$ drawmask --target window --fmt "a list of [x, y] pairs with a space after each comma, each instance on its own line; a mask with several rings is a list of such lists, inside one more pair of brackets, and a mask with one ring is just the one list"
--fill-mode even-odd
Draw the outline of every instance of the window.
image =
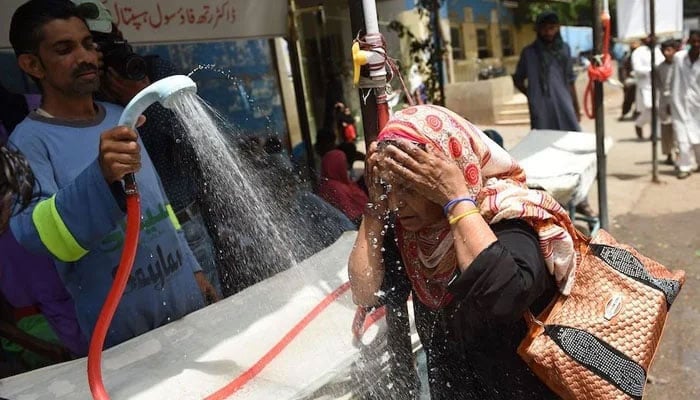
[[476, 32], [477, 37], [477, 41], [478, 57], [481, 58], [487, 58], [491, 57], [491, 51], [488, 44], [488, 34], [486, 29], [477, 29]]
[[501, 32], [501, 40], [503, 56], [505, 57], [514, 55], [513, 36], [513, 32], [509, 29], [502, 29]]
[[454, 26], [450, 28], [451, 43], [452, 49], [453, 59], [457, 60], [461, 60], [465, 59], [465, 53], [463, 45], [462, 34], [462, 28]]

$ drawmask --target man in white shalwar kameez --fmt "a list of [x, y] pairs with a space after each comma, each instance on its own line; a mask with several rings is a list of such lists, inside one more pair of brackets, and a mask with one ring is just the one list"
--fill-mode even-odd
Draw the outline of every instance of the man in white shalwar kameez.
[[[651, 73], [652, 69], [651, 52], [649, 45], [651, 41], [649, 37], [642, 40], [643, 44], [633, 51], [631, 57], [631, 61], [634, 74], [637, 83], [636, 104], [637, 111], [639, 115], [635, 121], [635, 126], [636, 134], [639, 139], [643, 139], [643, 127], [647, 124], [651, 124], [652, 110], [652, 77]], [[664, 61], [664, 57], [659, 48], [655, 46], [655, 63], [657, 67]]]
[[690, 49], [678, 52], [674, 57], [674, 73], [672, 87], [672, 111], [673, 123], [679, 148], [679, 157], [677, 163], [679, 179], [684, 179], [690, 176], [692, 170], [697, 167], [697, 163], [700, 159], [700, 63], [698, 59], [700, 55], [700, 31], [691, 31], [689, 41]]

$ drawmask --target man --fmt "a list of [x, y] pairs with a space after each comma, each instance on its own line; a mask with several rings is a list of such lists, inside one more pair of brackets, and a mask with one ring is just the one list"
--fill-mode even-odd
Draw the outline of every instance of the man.
[[[637, 82], [636, 105], [638, 116], [635, 122], [635, 129], [637, 138], [641, 140], [644, 138], [643, 133], [643, 129], [644, 125], [651, 123], [652, 112], [651, 65], [652, 67], [651, 56], [651, 50], [650, 46], [653, 42], [652, 37], [642, 38], [642, 45], [633, 51], [631, 57], [632, 66], [635, 78]], [[657, 68], [664, 59], [663, 55], [657, 47], [655, 47], [655, 60]]]
[[539, 15], [536, 20], [537, 39], [531, 44], [523, 49], [513, 78], [515, 86], [528, 97], [531, 125], [531, 129], [545, 129], [571, 131], [580, 131], [579, 123], [581, 115], [575, 86], [576, 76], [573, 70], [570, 48], [562, 39], [560, 32], [559, 18], [554, 12], [548, 11]]
[[[640, 46], [640, 42], [636, 40], [631, 42], [629, 51], [625, 53], [624, 57], [620, 62], [619, 75], [619, 79], [624, 85], [624, 94], [621, 114], [617, 121], [623, 121], [632, 108], [632, 106], [635, 102], [637, 88], [636, 81], [634, 77], [631, 58], [631, 54]], [[635, 110], [635, 116], [632, 118], [636, 119], [637, 114]]]
[[[197, 200], [198, 190], [198, 169], [195, 161], [194, 150], [184, 136], [184, 129], [172, 112], [156, 102], [144, 111], [146, 121], [139, 129], [140, 136], [162, 182], [164, 190], [180, 223], [188, 243], [207, 279], [216, 288], [216, 299], [222, 295], [215, 257], [214, 244], [205, 224], [201, 211], [203, 209]], [[106, 71], [101, 80], [100, 96], [110, 102], [124, 106], [141, 90], [151, 83], [176, 73], [175, 68], [172, 64], [157, 56], [145, 56], [146, 76], [140, 80], [135, 80], [122, 76], [110, 65], [105, 66]], [[86, 21], [94, 39], [99, 42], [112, 43], [116, 40], [123, 41], [123, 36], [116, 26], [109, 10], [98, 0], [71, 0], [89, 16]]]
[[143, 212], [143, 225], [133, 270], [126, 290], [108, 333], [105, 345], [109, 347], [183, 316], [203, 306], [202, 293], [210, 293], [214, 290], [204, 277], [185, 240], [148, 156], [141, 148], [136, 132], [126, 127], [115, 127], [122, 111], [121, 107], [93, 101], [93, 93], [99, 88], [98, 55], [87, 25], [69, 0], [30, 0], [15, 11], [10, 25], [10, 40], [21, 69], [37, 83], [42, 93], [42, 105], [17, 126], [10, 140], [27, 158], [37, 180], [38, 200], [11, 220], [12, 233], [22, 245], [32, 251], [51, 255], [68, 290], [74, 298], [80, 325], [86, 336], [91, 334], [117, 268], [124, 239], [125, 195], [121, 181], [127, 173], [137, 173]]
[[[531, 129], [542, 129], [568, 131], [581, 131], [580, 124], [581, 114], [575, 86], [576, 76], [573, 70], [570, 47], [563, 40], [560, 33], [560, 27], [558, 15], [551, 11], [546, 11], [537, 16], [536, 23], [537, 39], [531, 44], [523, 49], [513, 78], [514, 84], [528, 99], [531, 123]], [[581, 214], [591, 217], [596, 215], [586, 199], [576, 206], [576, 210]]]
[[662, 154], [666, 156], [665, 165], [674, 165], [675, 149], [671, 110], [672, 94], [671, 86], [673, 78], [673, 58], [677, 50], [677, 45], [676, 41], [671, 39], [663, 42], [661, 45], [661, 50], [664, 56], [664, 61], [656, 68], [656, 85], [659, 95], [659, 119], [661, 126], [661, 146]]
[[674, 72], [672, 84], [672, 111], [673, 125], [679, 149], [679, 156], [677, 162], [678, 171], [677, 178], [682, 179], [688, 178], [700, 159], [700, 64], [698, 60], [700, 53], [700, 31], [690, 31], [690, 36], [688, 42], [690, 49], [677, 52], [674, 57]]

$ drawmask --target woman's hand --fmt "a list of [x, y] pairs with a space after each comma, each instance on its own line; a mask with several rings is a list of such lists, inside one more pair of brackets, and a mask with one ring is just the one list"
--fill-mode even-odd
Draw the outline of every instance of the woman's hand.
[[382, 178], [394, 183], [410, 188], [419, 194], [443, 207], [451, 199], [465, 196], [469, 191], [463, 174], [458, 165], [437, 149], [432, 144], [428, 144], [424, 150], [412, 142], [401, 139], [389, 145], [379, 152], [377, 161], [382, 173]]

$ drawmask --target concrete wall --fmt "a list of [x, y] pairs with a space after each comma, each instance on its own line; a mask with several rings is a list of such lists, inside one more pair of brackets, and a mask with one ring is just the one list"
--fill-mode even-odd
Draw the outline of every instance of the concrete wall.
[[457, 82], [448, 84], [445, 88], [446, 98], [446, 107], [456, 112], [476, 124], [494, 124], [496, 120], [496, 112], [499, 106], [512, 98], [514, 93], [512, 81], [511, 77], [499, 77], [493, 79], [469, 82]]

